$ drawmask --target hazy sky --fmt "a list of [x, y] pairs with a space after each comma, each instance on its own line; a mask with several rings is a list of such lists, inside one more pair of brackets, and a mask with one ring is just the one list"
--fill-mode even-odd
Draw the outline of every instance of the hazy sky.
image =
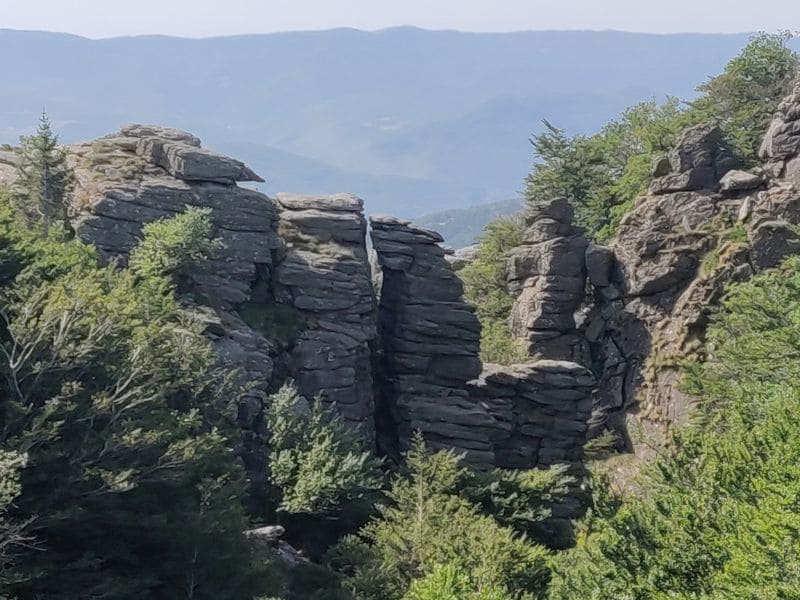
[[398, 25], [414, 25], [427, 28], [478, 31], [500, 31], [538, 29], [612, 29], [653, 32], [737, 32], [761, 30], [800, 29], [800, 0], [370, 0], [0, 0], [0, 28], [64, 31], [92, 37], [154, 33], [198, 37], [202, 36], [340, 27], [378, 29]]

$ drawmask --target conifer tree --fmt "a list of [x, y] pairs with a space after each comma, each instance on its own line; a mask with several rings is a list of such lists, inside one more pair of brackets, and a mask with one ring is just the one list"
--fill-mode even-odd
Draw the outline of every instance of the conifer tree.
[[40, 224], [47, 231], [52, 225], [60, 222], [66, 231], [71, 231], [69, 212], [70, 195], [74, 186], [74, 174], [67, 162], [67, 151], [59, 145], [58, 135], [54, 134], [48, 117], [43, 110], [36, 133], [31, 136], [21, 138], [21, 160], [17, 170], [17, 180], [14, 187], [13, 194], [17, 208], [23, 212], [30, 223]]

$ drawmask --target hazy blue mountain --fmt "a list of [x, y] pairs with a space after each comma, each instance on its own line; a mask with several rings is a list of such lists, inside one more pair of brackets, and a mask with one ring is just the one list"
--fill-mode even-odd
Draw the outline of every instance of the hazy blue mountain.
[[439, 232], [445, 239], [448, 246], [457, 249], [472, 245], [477, 242], [486, 224], [497, 217], [513, 215], [520, 212], [523, 208], [523, 202], [521, 198], [483, 204], [465, 208], [451, 209], [414, 218], [415, 223], [423, 227]]
[[378, 32], [339, 30], [195, 39], [150, 36], [92, 40], [61, 34], [0, 30], [0, 56], [5, 57], [0, 85], [0, 143], [13, 141], [32, 128], [44, 106], [66, 142], [107, 134], [126, 122], [151, 122], [184, 128], [200, 136], [207, 144], [245, 160], [268, 180], [263, 191], [353, 192], [367, 199], [369, 211], [412, 216], [514, 197], [533, 161], [528, 140], [544, 118], [573, 132], [591, 132], [633, 102], [669, 94], [688, 99], [697, 83], [718, 72], [747, 40], [747, 35], [649, 35], [614, 32], [530, 32], [491, 34], [397, 28]]

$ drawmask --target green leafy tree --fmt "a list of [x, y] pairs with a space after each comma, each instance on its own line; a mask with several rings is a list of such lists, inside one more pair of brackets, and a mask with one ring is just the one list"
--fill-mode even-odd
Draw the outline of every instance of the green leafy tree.
[[71, 232], [69, 212], [70, 208], [70, 196], [74, 186], [74, 174], [67, 161], [67, 151], [58, 144], [58, 136], [53, 133], [48, 116], [43, 112], [36, 133], [31, 136], [21, 138], [21, 158], [14, 187], [14, 197], [17, 208], [23, 212], [31, 223], [39, 223], [47, 232], [53, 224], [60, 223], [65, 231]]
[[452, 565], [443, 565], [435, 568], [423, 578], [412, 582], [411, 587], [403, 600], [507, 600], [509, 597], [504, 590], [496, 588], [476, 591], [469, 577]]
[[9, 517], [9, 512], [13, 507], [13, 502], [21, 494], [20, 473], [26, 463], [27, 457], [16, 452], [6, 451], [0, 451], [0, 598], [6, 599], [4, 591], [16, 578], [15, 563], [18, 557], [23, 551], [31, 548], [33, 543], [26, 531], [30, 521], [22, 522]]
[[800, 58], [788, 45], [794, 35], [788, 32], [774, 34], [762, 33], [754, 37], [740, 53], [727, 64], [722, 74], [712, 78], [698, 87], [701, 97], [691, 104], [689, 111], [690, 119], [695, 122], [710, 120], [718, 122], [729, 140], [747, 163], [754, 163], [768, 125], [780, 101], [791, 92], [800, 67]]
[[706, 121], [719, 123], [728, 139], [745, 163], [753, 163], [769, 122], [779, 103], [791, 90], [798, 73], [799, 57], [788, 45], [792, 34], [759, 34], [726, 66], [724, 72], [699, 86], [700, 97], [683, 108], [674, 97], [661, 104], [652, 101], [641, 103], [630, 108], [596, 134], [589, 136], [568, 136], [565, 131], [545, 122], [545, 131], [532, 139], [536, 163], [526, 181], [525, 199], [534, 203], [566, 196], [575, 205], [578, 223], [592, 236], [604, 242], [612, 237], [621, 218], [633, 205], [635, 199], [648, 188], [654, 159], [671, 149], [682, 129]]
[[574, 204], [578, 223], [587, 229], [588, 235], [606, 238], [621, 215], [648, 186], [653, 158], [671, 148], [684, 124], [677, 100], [670, 98], [661, 105], [654, 101], [644, 102], [627, 109], [619, 119], [610, 122], [598, 133], [592, 136], [567, 136], [565, 132], [545, 121], [545, 131], [531, 139], [537, 161], [527, 179], [525, 195], [529, 203], [545, 202], [557, 197], [566, 197]]
[[131, 271], [144, 278], [150, 278], [174, 274], [187, 265], [206, 259], [222, 248], [221, 240], [212, 238], [211, 208], [187, 207], [185, 211], [168, 219], [163, 219], [149, 223], [143, 227], [144, 238], [130, 254], [129, 265]]

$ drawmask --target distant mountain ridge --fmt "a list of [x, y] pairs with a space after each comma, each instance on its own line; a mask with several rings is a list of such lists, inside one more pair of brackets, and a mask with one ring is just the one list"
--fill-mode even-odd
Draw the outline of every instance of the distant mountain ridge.
[[533, 160], [528, 139], [544, 118], [572, 132], [593, 131], [633, 102], [670, 94], [689, 99], [696, 83], [717, 72], [746, 42], [749, 35], [655, 35], [613, 32], [460, 33], [400, 27], [372, 33], [347, 29], [196, 39], [149, 36], [92, 40], [65, 34], [0, 30], [0, 55], [8, 57], [0, 84], [0, 142], [12, 143], [34, 126], [42, 107], [46, 107], [64, 141], [71, 142], [106, 134], [129, 122], [160, 123], [197, 133], [208, 145], [243, 159], [268, 180], [262, 191], [334, 192], [347, 190], [365, 198], [369, 212], [392, 212], [406, 217], [514, 198]]

